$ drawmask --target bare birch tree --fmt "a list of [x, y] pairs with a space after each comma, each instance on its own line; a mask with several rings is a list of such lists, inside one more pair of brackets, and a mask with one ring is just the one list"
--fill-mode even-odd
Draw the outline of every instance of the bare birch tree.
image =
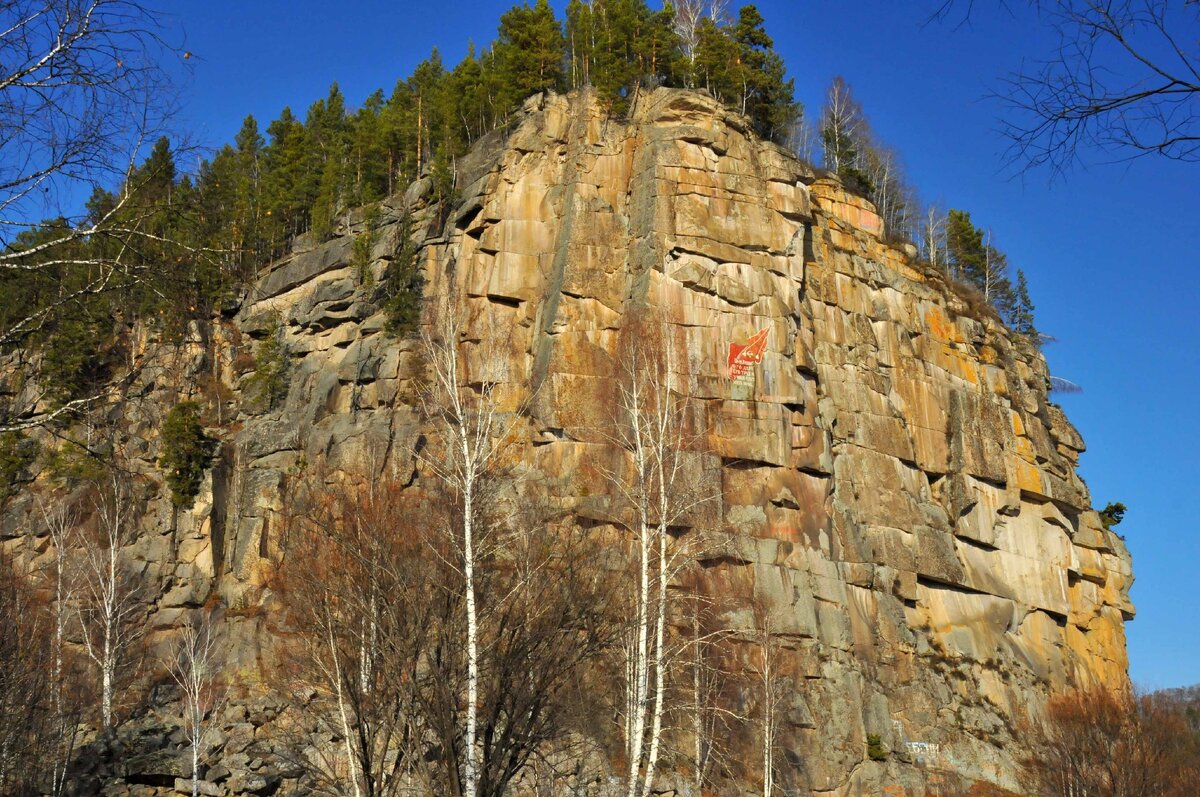
[[866, 123], [861, 106], [853, 96], [849, 86], [841, 76], [835, 76], [827, 92], [820, 123], [825, 168], [841, 176], [848, 170], [861, 168], [861, 154], [863, 135]]
[[730, 4], [730, 0], [709, 0], [708, 5], [708, 14], [709, 18], [714, 24], [721, 25], [726, 23], [731, 19]]
[[756, 627], [753, 640], [756, 651], [756, 689], [760, 710], [758, 734], [761, 746], [762, 797], [772, 797], [776, 792], [775, 778], [776, 774], [775, 754], [781, 717], [780, 707], [787, 690], [787, 682], [781, 673], [778, 642], [775, 637], [775, 625], [771, 609], [767, 606], [756, 602], [754, 609]]
[[946, 214], [937, 203], [931, 203], [925, 209], [922, 217], [919, 238], [920, 255], [932, 266], [936, 268], [945, 268], [946, 262]]
[[626, 797], [647, 797], [652, 790], [662, 747], [669, 667], [673, 654], [667, 642], [669, 586], [694, 559], [702, 534], [693, 531], [691, 538], [675, 539], [674, 529], [694, 510], [716, 495], [702, 488], [698, 458], [687, 451], [694, 443], [688, 416], [692, 409], [684, 366], [665, 322], [635, 323], [628, 332], [626, 346], [620, 357], [615, 441], [626, 456], [628, 466], [608, 476], [629, 509], [636, 550], [635, 573], [636, 586], [625, 652], [625, 699], [623, 733], [627, 756]]
[[191, 797], [199, 797], [200, 765], [208, 753], [213, 729], [209, 722], [210, 716], [218, 710], [223, 700], [222, 688], [218, 681], [220, 665], [216, 650], [216, 641], [210, 618], [206, 616], [200, 619], [193, 618], [179, 632], [175, 655], [167, 662], [168, 670], [180, 690], [183, 715], [183, 732], [189, 744], [191, 761]]
[[694, 67], [697, 47], [699, 43], [699, 27], [704, 17], [706, 4], [705, 0], [677, 0], [674, 7], [673, 29], [679, 38], [683, 53], [690, 65]]
[[79, 709], [74, 668], [68, 668], [66, 634], [73, 615], [78, 578], [71, 556], [79, 537], [79, 515], [73, 506], [63, 501], [50, 508], [39, 498], [37, 505], [53, 548], [49, 577], [53, 594], [53, 619], [54, 627], [52, 657], [51, 682], [56, 741], [51, 776], [51, 794], [60, 795], [66, 784], [67, 770], [74, 752], [79, 733]]
[[53, 708], [48, 699], [54, 689], [49, 680], [52, 663], [52, 623], [34, 598], [27, 573], [14, 562], [5, 549], [0, 548], [0, 641], [0, 793], [17, 797], [31, 797], [41, 794], [43, 762], [53, 741]]
[[914, 192], [906, 181], [900, 160], [895, 150], [872, 139], [864, 143], [864, 172], [872, 188], [872, 199], [881, 218], [885, 235], [891, 240], [908, 239], [912, 233], [915, 200]]
[[113, 474], [101, 485], [95, 500], [95, 520], [92, 535], [84, 542], [80, 590], [81, 596], [77, 611], [84, 647], [98, 674], [101, 728], [107, 734], [112, 732], [114, 699], [118, 681], [131, 661], [133, 651], [144, 633], [139, 585], [126, 562], [123, 550], [137, 535], [130, 485], [122, 475]]
[[991, 244], [992, 233], [989, 229], [985, 231], [983, 243], [984, 253], [984, 262], [981, 277], [981, 288], [985, 299], [992, 303], [1002, 310], [1006, 299], [1012, 296], [1011, 282], [1007, 275], [1009, 270], [1007, 256]]
[[288, 517], [285, 554], [281, 569], [281, 586], [288, 597], [293, 621], [304, 642], [294, 654], [291, 671], [301, 683], [318, 691], [322, 698], [305, 710], [340, 733], [336, 749], [318, 751], [316, 760], [303, 760], [314, 790], [323, 794], [353, 793], [357, 797], [392, 797], [421, 777], [422, 746], [417, 673], [425, 645], [438, 632], [439, 618], [445, 615], [444, 598], [437, 586], [443, 566], [438, 559], [425, 555], [427, 532], [416, 519], [428, 514], [417, 504], [404, 498], [399, 482], [373, 471], [365, 480], [334, 482], [319, 466], [293, 495], [298, 511]]
[[689, 704], [687, 708], [691, 721], [689, 730], [692, 736], [692, 782], [697, 794], [702, 794], [712, 783], [713, 769], [725, 760], [727, 749], [723, 737], [729, 733], [738, 715], [725, 705], [725, 692], [730, 681], [729, 673], [722, 663], [721, 644], [729, 636], [726, 632], [712, 627], [715, 606], [712, 601], [694, 590], [687, 600], [687, 613], [691, 631], [683, 661], [688, 675]]
[[[476, 572], [481, 543], [489, 542], [486, 528], [478, 528], [485, 507], [481, 501], [490, 475], [498, 468], [511, 440], [511, 422], [505, 420], [495, 394], [496, 378], [470, 373], [462, 351], [465, 320], [458, 309], [447, 303], [436, 317], [432, 330], [423, 336], [423, 347], [431, 377], [429, 389], [422, 398], [425, 414], [435, 422], [446, 441], [438, 455], [424, 456], [423, 461], [456, 499], [457, 528], [449, 530], [458, 553], [455, 565], [461, 574], [465, 611], [466, 692], [462, 757], [462, 794], [472, 796], [476, 794], [479, 772], [477, 741], [479, 696], [479, 608], [477, 604]], [[484, 331], [481, 350], [477, 350], [477, 363], [496, 364], [495, 329]]]

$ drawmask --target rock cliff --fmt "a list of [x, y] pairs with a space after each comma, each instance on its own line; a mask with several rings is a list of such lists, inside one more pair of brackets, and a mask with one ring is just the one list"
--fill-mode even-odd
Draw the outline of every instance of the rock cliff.
[[[171, 629], [190, 606], [225, 605], [223, 632], [242, 672], [252, 681], [270, 644], [270, 564], [281, 555], [279, 530], [289, 472], [318, 460], [337, 468], [414, 470], [416, 345], [388, 336], [368, 284], [400, 250], [402, 207], [414, 208], [427, 298], [454, 296], [506, 339], [494, 372], [511, 398], [530, 403], [530, 469], [541, 489], [591, 524], [608, 522], [605, 491], [589, 464], [613, 455], [609, 438], [595, 430], [608, 417], [619, 332], [635, 309], [659, 312], [686, 359], [690, 392], [702, 422], [701, 452], [719, 482], [720, 500], [708, 518], [736, 552], [704, 566], [704, 589], [723, 598], [728, 628], [749, 630], [752, 602], [772, 608], [785, 672], [792, 678], [780, 740], [790, 774], [780, 782], [797, 794], [848, 795], [912, 792], [955, 776], [1013, 787], [1021, 717], [1054, 690], [1085, 682], [1127, 683], [1123, 622], [1131, 618], [1131, 560], [1120, 538], [1102, 527], [1075, 469], [1083, 440], [1047, 396], [1048, 370], [1038, 351], [991, 319], [975, 317], [944, 280], [883, 239], [872, 205], [749, 132], [744, 121], [701, 93], [660, 89], [637, 98], [626, 121], [608, 118], [588, 95], [534, 97], [505, 135], [494, 134], [458, 165], [458, 199], [446, 215], [425, 206], [428, 178], [385, 203], [368, 267], [351, 263], [363, 221], [353, 216], [330, 242], [298, 241], [292, 254], [265, 271], [234, 315], [194, 328], [191, 341], [155, 354], [119, 410], [127, 458], [153, 474], [160, 420], [176, 399], [204, 393], [218, 409], [220, 449], [195, 507], [174, 517], [166, 498], [149, 502], [134, 552], [156, 590], [150, 619], [155, 629]], [[286, 400], [264, 413], [245, 398], [251, 340], [281, 322], [288, 360]], [[224, 766], [246, 769], [220, 788], [251, 791], [276, 773], [254, 774], [245, 745], [229, 745]], [[37, 536], [15, 534], [31, 504], [25, 495], [5, 520], [14, 550], [30, 558], [48, 554]], [[234, 736], [270, 722], [276, 708], [233, 717]], [[866, 755], [869, 735], [891, 752], [884, 761]], [[147, 332], [136, 345], [158, 346]]]

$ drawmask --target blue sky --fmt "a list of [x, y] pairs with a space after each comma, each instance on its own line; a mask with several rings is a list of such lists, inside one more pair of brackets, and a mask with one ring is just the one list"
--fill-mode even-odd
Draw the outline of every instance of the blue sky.
[[[1196, 518], [1200, 426], [1194, 406], [1200, 394], [1200, 313], [1200, 166], [1153, 160], [1092, 165], [1052, 184], [1044, 172], [1013, 179], [1002, 167], [997, 104], [985, 99], [1003, 74], [1048, 52], [1052, 39], [1028, 17], [978, 8], [970, 25], [922, 24], [940, 0], [832, 2], [828, 0], [762, 0], [758, 5], [796, 83], [797, 96], [815, 118], [829, 80], [838, 73], [847, 79], [881, 139], [896, 147], [922, 197], [967, 210], [1029, 278], [1040, 327], [1060, 340], [1045, 350], [1054, 373], [1082, 385], [1086, 392], [1057, 398], [1089, 444], [1081, 466], [1097, 507], [1118, 499], [1130, 507], [1121, 531], [1134, 555], [1138, 618], [1127, 626], [1132, 677], [1144, 688], [1200, 683], [1200, 634], [1196, 634], [1200, 547]], [[376, 88], [388, 90], [436, 45], [451, 65], [464, 55], [469, 39], [484, 45], [494, 37], [498, 16], [511, 3], [462, 0], [369, 2], [160, 0], [171, 26], [185, 34], [192, 72], [182, 82], [182, 126], [208, 146], [231, 140], [245, 114], [254, 112], [263, 127], [288, 103], [299, 115], [336, 80], [352, 105]]]

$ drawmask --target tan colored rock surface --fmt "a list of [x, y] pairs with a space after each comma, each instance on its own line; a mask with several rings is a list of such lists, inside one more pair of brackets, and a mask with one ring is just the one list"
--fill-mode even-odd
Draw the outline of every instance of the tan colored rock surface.
[[[639, 307], [661, 313], [686, 358], [699, 442], [696, 467], [715, 475], [722, 501], [692, 521], [726, 537], [737, 554], [706, 570], [703, 587], [721, 592], [730, 629], [748, 631], [755, 599], [773, 608], [795, 690], [780, 740], [790, 767], [783, 785], [824, 795], [876, 794], [893, 785], [921, 789], [934, 770], [1014, 786], [1018, 718], [1056, 689], [1096, 681], [1118, 686], [1127, 682], [1123, 623], [1132, 617], [1130, 559], [1119, 537], [1102, 529], [1074, 467], [1084, 443], [1059, 409], [1047, 402], [1047, 367], [1038, 352], [994, 322], [972, 319], [940, 280], [882, 241], [874, 207], [775, 147], [750, 137], [741, 121], [704, 95], [662, 88], [639, 99], [626, 123], [606, 116], [585, 96], [536, 98], [505, 143], [459, 164], [460, 204], [445, 228], [423, 233], [428, 296], [456, 296], [472, 310], [475, 334], [494, 329], [505, 341], [502, 357], [485, 365], [511, 406], [532, 398], [530, 471], [547, 494], [584, 517], [612, 521], [608, 486], [589, 463], [616, 460], [607, 442], [619, 330]], [[210, 586], [234, 609], [270, 602], [265, 570], [278, 553], [286, 474], [320, 459], [346, 469], [387, 468], [412, 473], [414, 344], [388, 338], [349, 262], [348, 235], [294, 255], [265, 273], [237, 317], [216, 327], [210, 368], [236, 396], [244, 376], [235, 365], [269, 312], [281, 313], [290, 357], [287, 400], [273, 413], [241, 415], [231, 426], [196, 511], [178, 519], [176, 561], [163, 562], [165, 607], [203, 601]], [[728, 347], [767, 329], [765, 356], [742, 381], [728, 379]], [[895, 755], [885, 764], [865, 759], [866, 734], [879, 734]], [[395, 249], [395, 213], [384, 228], [379, 259]], [[260, 624], [247, 622], [235, 633], [260, 634]]]

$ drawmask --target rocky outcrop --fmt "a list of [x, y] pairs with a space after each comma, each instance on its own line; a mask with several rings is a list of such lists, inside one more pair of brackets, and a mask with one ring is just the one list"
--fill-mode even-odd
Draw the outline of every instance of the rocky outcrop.
[[[445, 218], [428, 207], [416, 213], [428, 297], [457, 297], [477, 324], [501, 331], [506, 345], [489, 368], [513, 402], [528, 402], [533, 445], [528, 468], [546, 494], [594, 524], [612, 522], [593, 462], [617, 455], [598, 425], [611, 416], [611, 390], [621, 329], [636, 310], [659, 313], [687, 363], [686, 376], [702, 432], [698, 453], [719, 483], [720, 502], [706, 518], [737, 553], [705, 563], [702, 586], [730, 606], [722, 620], [734, 631], [751, 631], [755, 602], [776, 616], [782, 671], [792, 683], [779, 742], [789, 771], [780, 783], [799, 794], [877, 794], [955, 777], [1013, 786], [1021, 718], [1054, 690], [1091, 681], [1121, 686], [1127, 681], [1123, 623], [1132, 617], [1130, 558], [1119, 538], [1102, 527], [1075, 469], [1083, 441], [1047, 395], [1047, 366], [1036, 349], [992, 319], [976, 318], [941, 278], [883, 239], [874, 207], [747, 130], [746, 122], [700, 93], [660, 89], [636, 99], [627, 121], [611, 118], [586, 94], [531, 99], [507, 138], [494, 134], [458, 165], [458, 201]], [[233, 319], [218, 321], [142, 379], [153, 386], [125, 421], [151, 442], [140, 453], [151, 470], [155, 421], [170, 405], [162, 391], [185, 394], [205, 377], [225, 417], [219, 454], [196, 507], [173, 519], [165, 499], [150, 502], [139, 554], [161, 589], [151, 616], [155, 628], [169, 629], [185, 609], [212, 600], [226, 605], [225, 635], [241, 672], [256, 673], [271, 612], [270, 564], [281, 555], [279, 532], [287, 475], [313, 461], [356, 472], [412, 471], [417, 419], [409, 405], [418, 364], [414, 344], [388, 337], [371, 288], [399, 248], [401, 207], [423, 208], [426, 180], [385, 204], [369, 268], [351, 264], [357, 217], [331, 242], [305, 243], [262, 275]], [[286, 400], [264, 413], [242, 396], [252, 342], [279, 319], [289, 357]], [[761, 353], [732, 372], [730, 354], [753, 339], [764, 343]], [[869, 734], [891, 752], [883, 761], [866, 755]], [[753, 784], [752, 764], [733, 774]]]

